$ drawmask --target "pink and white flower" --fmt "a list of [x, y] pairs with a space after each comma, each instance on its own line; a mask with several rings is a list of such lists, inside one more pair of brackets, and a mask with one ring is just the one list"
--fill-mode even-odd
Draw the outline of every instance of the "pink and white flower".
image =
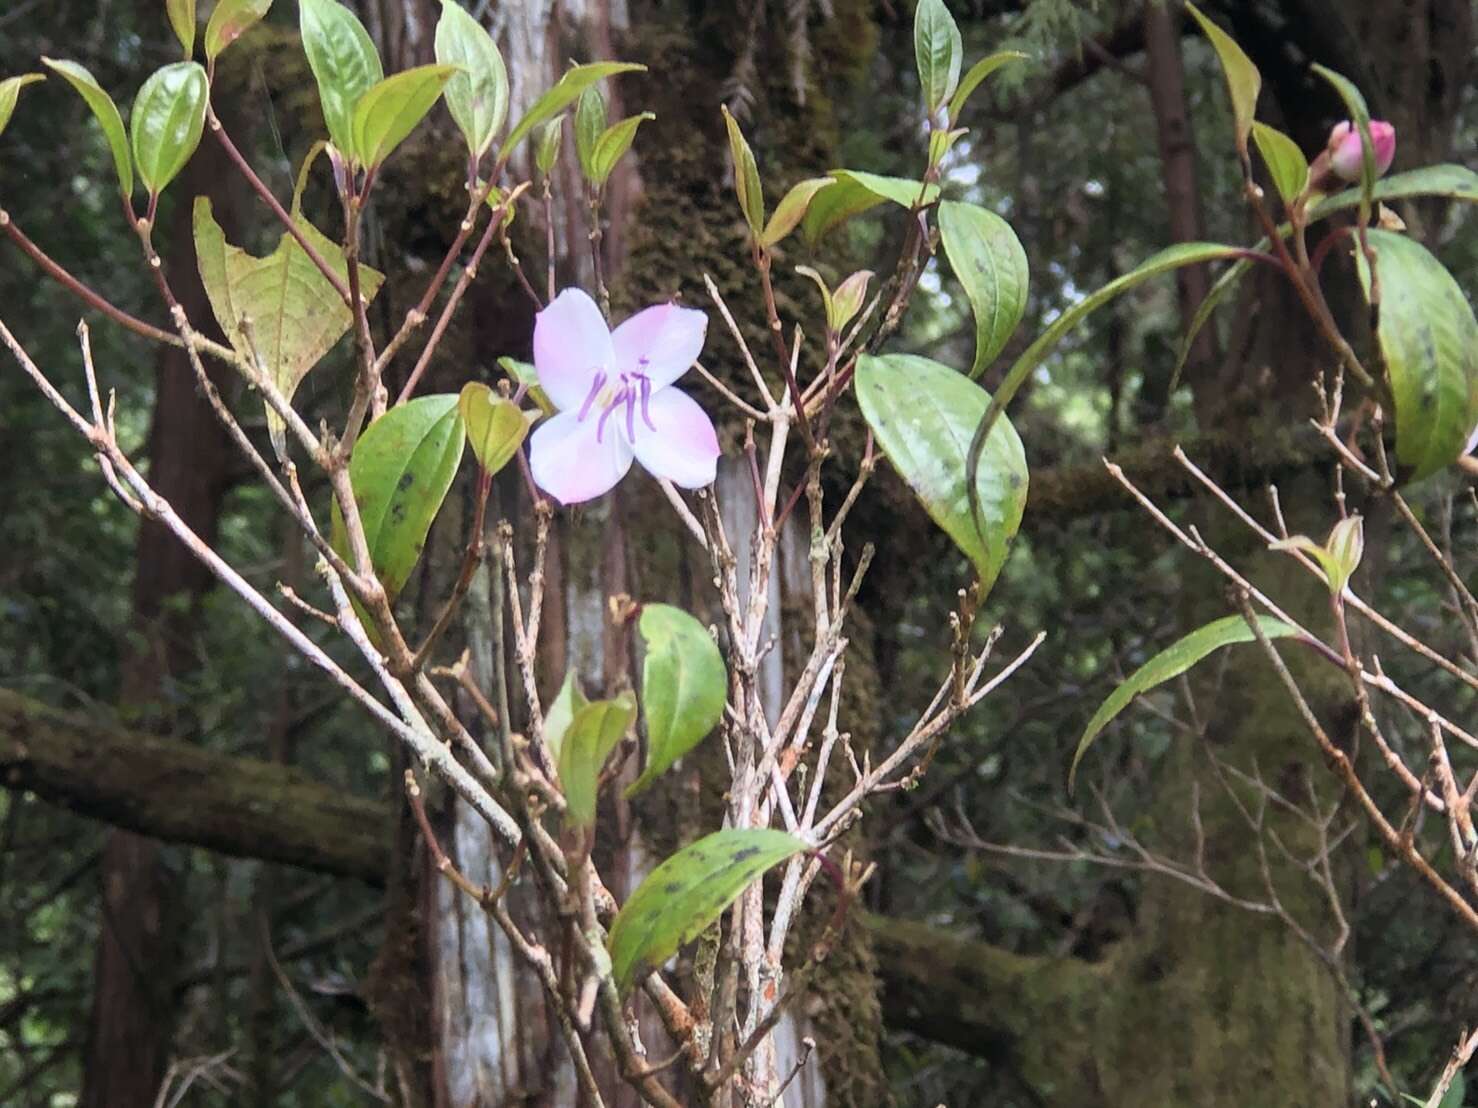
[[565, 506], [591, 500], [607, 492], [628, 472], [634, 458], [653, 474], [689, 490], [713, 483], [720, 451], [713, 423], [694, 399], [672, 385], [695, 363], [705, 341], [707, 318], [703, 312], [670, 304], [646, 308], [610, 331], [592, 298], [577, 288], [567, 288], [537, 314], [533, 342], [535, 366], [540, 385], [559, 412], [535, 429], [530, 439], [530, 464], [535, 484]]
[[[1348, 121], [1341, 121], [1332, 129], [1327, 147], [1332, 170], [1344, 181], [1355, 182], [1360, 180], [1363, 163], [1363, 154], [1360, 132]], [[1390, 167], [1394, 157], [1396, 141], [1395, 128], [1388, 122], [1373, 120], [1369, 124], [1376, 176], [1381, 177]]]

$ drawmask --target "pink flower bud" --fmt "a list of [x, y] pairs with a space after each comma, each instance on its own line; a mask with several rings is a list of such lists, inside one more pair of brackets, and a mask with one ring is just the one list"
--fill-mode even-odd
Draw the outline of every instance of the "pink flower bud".
[[[1332, 129], [1328, 145], [1331, 169], [1342, 179], [1349, 182], [1357, 182], [1361, 176], [1363, 158], [1360, 132], [1348, 121], [1342, 121]], [[1395, 156], [1395, 127], [1388, 122], [1371, 120], [1370, 128], [1376, 176], [1382, 176], [1389, 168]]]

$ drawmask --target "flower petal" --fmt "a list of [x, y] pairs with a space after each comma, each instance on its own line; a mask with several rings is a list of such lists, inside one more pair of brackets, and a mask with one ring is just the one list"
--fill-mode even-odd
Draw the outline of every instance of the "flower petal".
[[543, 422], [533, 432], [530, 441], [530, 466], [535, 484], [562, 504], [571, 505], [594, 499], [608, 491], [629, 471], [633, 456], [632, 447], [620, 429], [608, 422], [603, 435], [597, 440], [599, 420], [594, 414], [581, 421], [575, 412], [563, 412]]
[[707, 317], [704, 312], [668, 303], [648, 308], [631, 317], [617, 327], [611, 336], [619, 371], [644, 373], [651, 381], [653, 389], [661, 389], [679, 379], [696, 361], [702, 349], [706, 335]]
[[579, 409], [588, 396], [597, 372], [609, 372], [616, 363], [611, 337], [601, 313], [592, 299], [580, 289], [571, 287], [564, 290], [536, 315], [533, 343], [534, 362], [543, 390], [560, 410]]
[[700, 488], [713, 482], [720, 453], [714, 425], [696, 401], [676, 388], [666, 388], [651, 396], [647, 411], [655, 430], [643, 423], [641, 415], [637, 417], [634, 447], [636, 457], [647, 470], [684, 488]]

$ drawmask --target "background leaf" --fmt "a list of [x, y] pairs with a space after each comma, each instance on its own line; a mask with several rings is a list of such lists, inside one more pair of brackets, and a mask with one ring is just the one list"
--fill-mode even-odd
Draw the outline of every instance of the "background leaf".
[[18, 101], [20, 90], [27, 85], [45, 80], [44, 75], [32, 73], [0, 80], [0, 134], [2, 134], [11, 119]]
[[[392, 598], [400, 592], [420, 555], [428, 532], [455, 477], [464, 446], [464, 428], [455, 394], [436, 394], [415, 399], [390, 409], [366, 428], [355, 446], [350, 463], [351, 481], [376, 575]], [[353, 564], [342, 519], [336, 503], [332, 511], [334, 548]]]
[[151, 194], [158, 194], [178, 175], [198, 147], [203, 130], [208, 93], [208, 81], [204, 69], [196, 62], [181, 62], [161, 68], [147, 79], [135, 99], [130, 119], [132, 150], [140, 180]]
[[642, 675], [641, 702], [646, 724], [648, 746], [646, 767], [640, 777], [627, 789], [628, 797], [642, 790], [711, 732], [722, 718], [728, 690], [727, 671], [721, 654], [711, 634], [696, 618], [681, 609], [663, 604], [643, 605], [638, 627], [646, 649]]
[[995, 213], [976, 205], [944, 200], [939, 205], [938, 224], [946, 255], [970, 302], [975, 324], [976, 349], [969, 374], [973, 379], [999, 354], [1020, 322], [1025, 309], [1028, 289], [1028, 261], [1023, 247], [1008, 222]]
[[220, 0], [213, 11], [207, 25], [204, 37], [205, 54], [212, 62], [228, 47], [249, 29], [265, 17], [271, 6], [272, 0]]
[[[303, 379], [352, 325], [351, 311], [292, 235], [283, 232], [273, 253], [260, 259], [228, 243], [213, 216], [210, 198], [200, 197], [195, 200], [193, 223], [197, 262], [212, 310], [229, 342], [241, 356], [258, 361], [289, 402]], [[347, 267], [340, 248], [299, 215], [296, 225], [341, 280], [347, 280]], [[368, 266], [360, 265], [361, 296], [372, 302], [383, 281], [383, 275]], [[280, 453], [285, 450], [280, 416], [267, 406], [268, 425]], [[249, 334], [241, 328], [243, 319], [249, 321]]]
[[623, 993], [708, 927], [750, 883], [772, 866], [805, 848], [805, 844], [789, 834], [773, 829], [726, 829], [711, 834], [682, 849], [653, 870], [622, 906], [612, 926], [608, 941], [616, 983]]
[[366, 166], [377, 166], [383, 163], [398, 145], [405, 140], [431, 109], [456, 70], [450, 65], [425, 65], [397, 73], [376, 84], [363, 95], [355, 106], [352, 125], [355, 156]]
[[574, 66], [563, 75], [558, 83], [536, 100], [527, 113], [515, 126], [504, 144], [505, 151], [512, 150], [537, 126], [557, 115], [573, 102], [588, 88], [605, 77], [624, 72], [645, 71], [645, 65], [616, 62], [602, 62]]
[[304, 50], [317, 84], [326, 127], [333, 145], [347, 158], [354, 154], [354, 108], [361, 97], [384, 78], [382, 65], [368, 32], [352, 12], [337, 0], [300, 0], [300, 31]]
[[569, 826], [585, 828], [593, 825], [597, 809], [599, 776], [609, 755], [630, 729], [636, 718], [636, 700], [629, 690], [612, 699], [590, 702], [575, 711], [559, 747], [558, 771], [566, 805], [566, 819]]
[[[1236, 615], [1216, 620], [1188, 634], [1141, 666], [1115, 689], [1092, 716], [1079, 741], [1069, 772], [1069, 790], [1073, 788], [1078, 765], [1097, 735], [1137, 696], [1185, 672], [1215, 650], [1228, 645], [1255, 641], [1255, 635], [1243, 617]], [[1297, 636], [1297, 630], [1284, 622], [1268, 616], [1258, 616], [1259, 627], [1269, 639]]]
[[460, 67], [444, 88], [444, 98], [455, 123], [461, 131], [474, 158], [479, 160], [492, 145], [506, 120], [509, 101], [509, 82], [504, 61], [496, 44], [484, 27], [455, 0], [442, 0], [442, 11], [435, 34], [435, 55], [438, 63]]
[[[1478, 322], [1461, 288], [1443, 265], [1420, 243], [1394, 232], [1371, 229], [1368, 233], [1371, 247], [1376, 251], [1381, 297], [1377, 336], [1395, 401], [1396, 455], [1400, 465], [1410, 470], [1409, 479], [1416, 482], [1443, 468], [1465, 452], [1467, 439], [1478, 420]], [[1362, 250], [1355, 251], [1362, 287], [1370, 292], [1369, 271]]]
[[132, 195], [134, 178], [132, 160], [123, 121], [113, 100], [101, 87], [86, 68], [74, 62], [42, 57], [43, 64], [66, 79], [83, 98], [101, 126], [112, 153], [122, 192], [126, 199]]
[[1028, 476], [1022, 445], [1010, 421], [1002, 418], [990, 433], [975, 476], [980, 513], [975, 518], [966, 482], [967, 454], [971, 438], [990, 401], [989, 394], [957, 371], [924, 358], [910, 355], [861, 356], [855, 381], [861, 410], [882, 449], [930, 515], [971, 560], [987, 593], [1001, 569], [1021, 521], [1027, 498]]
[[951, 97], [958, 86], [963, 58], [963, 42], [958, 26], [942, 0], [919, 0], [915, 11], [914, 36], [916, 66], [927, 110], [931, 115]]

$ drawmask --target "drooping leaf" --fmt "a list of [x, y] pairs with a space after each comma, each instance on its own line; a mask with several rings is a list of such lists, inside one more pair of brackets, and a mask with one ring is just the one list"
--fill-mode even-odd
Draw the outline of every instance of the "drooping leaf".
[[304, 50], [318, 87], [323, 114], [331, 143], [346, 157], [354, 157], [354, 109], [360, 98], [383, 79], [383, 67], [370, 36], [353, 12], [336, 0], [300, 0], [300, 31]]
[[[259, 259], [228, 243], [213, 216], [210, 198], [198, 197], [193, 212], [194, 241], [200, 274], [215, 316], [230, 344], [241, 356], [257, 362], [289, 402], [306, 375], [348, 330], [353, 320], [350, 309], [291, 234], [284, 233], [271, 255]], [[340, 248], [299, 215], [296, 225], [341, 280], [347, 280], [347, 267]], [[366, 265], [359, 266], [361, 296], [371, 302], [382, 284], [383, 275]], [[280, 452], [284, 449], [280, 416], [267, 406], [268, 425]]]
[[400, 143], [406, 139], [439, 99], [443, 89], [457, 71], [453, 66], [436, 64], [421, 66], [395, 74], [371, 87], [359, 100], [354, 108], [352, 125], [355, 156], [367, 167], [380, 165]]
[[482, 468], [489, 474], [496, 474], [514, 457], [527, 435], [529, 427], [528, 419], [518, 406], [480, 382], [469, 382], [460, 393], [459, 402], [469, 445]]
[[726, 127], [734, 175], [734, 184], [740, 208], [751, 231], [756, 236], [762, 235], [765, 213], [762, 185], [753, 153], [738, 124], [725, 105], [721, 108]]
[[779, 202], [760, 236], [761, 245], [772, 247], [784, 239], [800, 222], [816, 193], [834, 183], [834, 179], [830, 177], [803, 179], [792, 187]]
[[1186, 2], [1186, 8], [1196, 20], [1211, 43], [1219, 59], [1229, 92], [1235, 124], [1237, 149], [1242, 153], [1246, 152], [1248, 138], [1254, 118], [1261, 80], [1259, 71], [1238, 44], [1224, 31], [1204, 15], [1193, 4]]
[[[1478, 322], [1460, 286], [1446, 269], [1422, 244], [1394, 232], [1372, 229], [1368, 233], [1371, 247], [1376, 251], [1381, 297], [1377, 336], [1395, 402], [1396, 458], [1414, 482], [1439, 471], [1465, 452], [1467, 439], [1478, 420]], [[1362, 251], [1356, 250], [1357, 267], [1367, 296], [1370, 291], [1370, 274]]]
[[991, 396], [963, 375], [934, 361], [912, 355], [863, 356], [857, 361], [856, 386], [860, 408], [880, 447], [935, 521], [976, 566], [984, 592], [988, 592], [1003, 565], [1022, 518], [1028, 492], [1028, 473], [1021, 442], [1007, 418], [996, 421], [974, 473], [980, 513], [974, 514], [967, 482], [967, 456], [972, 436], [988, 408]]
[[462, 133], [474, 159], [480, 159], [492, 145], [506, 120], [509, 101], [509, 82], [504, 61], [496, 44], [485, 28], [455, 0], [442, 0], [442, 11], [435, 34], [435, 55], [438, 63], [460, 67], [444, 89], [444, 98], [453, 119]]
[[1373, 141], [1370, 130], [1370, 114], [1365, 99], [1357, 87], [1349, 80], [1335, 71], [1315, 63], [1310, 68], [1329, 83], [1336, 91], [1345, 105], [1355, 129], [1361, 137], [1362, 153], [1361, 181], [1358, 186], [1360, 215], [1362, 220], [1368, 220], [1375, 184], [1377, 179]]
[[[350, 477], [372, 563], [379, 580], [392, 599], [400, 592], [419, 558], [425, 539], [455, 476], [464, 446], [464, 428], [456, 394], [433, 394], [392, 407], [362, 431], [350, 459]], [[337, 502], [332, 509], [331, 545], [352, 565], [354, 560]]]
[[575, 711], [560, 745], [558, 760], [558, 771], [566, 805], [567, 825], [584, 829], [593, 825], [597, 809], [599, 777], [608, 757], [631, 727], [636, 717], [636, 700], [629, 690], [612, 699], [591, 702]]
[[[1407, 199], [1426, 196], [1440, 197], [1468, 202], [1478, 202], [1478, 174], [1462, 165], [1441, 164], [1388, 176], [1376, 183], [1373, 199], [1377, 201]], [[1180, 345], [1174, 377], [1178, 378], [1196, 338], [1217, 307], [1234, 291], [1253, 263], [1246, 259], [1239, 259], [1218, 278], [1198, 308]], [[1339, 211], [1358, 207], [1362, 194], [1357, 187], [1325, 198], [1312, 205], [1310, 219], [1317, 220]], [[1268, 243], [1263, 239], [1254, 249], [1265, 249]], [[1278, 229], [1285, 236], [1290, 228], [1285, 224]]]
[[504, 151], [512, 150], [539, 125], [559, 114], [579, 97], [585, 90], [606, 77], [623, 72], [646, 71], [645, 65], [615, 62], [600, 62], [575, 66], [566, 72], [557, 83], [537, 100], [510, 133], [504, 145]]
[[27, 85], [45, 80], [44, 75], [32, 73], [0, 80], [0, 135], [4, 132], [13, 114], [18, 101], [20, 90]]
[[916, 66], [927, 111], [932, 114], [949, 100], [958, 87], [963, 58], [963, 42], [958, 26], [942, 0], [919, 0], [915, 11], [914, 36]]
[[1027, 59], [1028, 55], [1017, 51], [1001, 51], [981, 59], [968, 70], [950, 100], [948, 115], [948, 124], [951, 128], [957, 123], [964, 106], [977, 87], [993, 73], [1007, 64]]
[[623, 993], [700, 934], [728, 908], [744, 889], [771, 867], [806, 848], [802, 841], [777, 829], [728, 829], [715, 832], [693, 843], [666, 860], [646, 877], [618, 912], [607, 940], [617, 986]]
[[1021, 320], [1026, 304], [1028, 285], [1028, 264], [1026, 254], [1011, 226], [997, 214], [977, 205], [945, 200], [939, 204], [938, 225], [946, 255], [969, 300], [975, 322], [976, 348], [969, 375], [973, 379], [999, 354]]
[[619, 121], [602, 132], [593, 151], [591, 180], [598, 187], [603, 187], [618, 163], [632, 145], [638, 129], [643, 122], [655, 118], [655, 113], [643, 112]]
[[1255, 120], [1252, 130], [1252, 136], [1277, 190], [1285, 205], [1289, 204], [1302, 194], [1308, 181], [1309, 167], [1307, 160], [1298, 146], [1290, 137], [1277, 129]]
[[642, 790], [703, 739], [722, 719], [728, 685], [727, 671], [716, 643], [703, 625], [689, 613], [669, 605], [650, 604], [643, 607], [638, 626], [646, 651], [643, 668], [641, 693], [648, 740], [647, 763], [642, 775], [627, 790], [628, 797]]
[[[1256, 636], [1241, 615], [1222, 618], [1197, 629], [1153, 657], [1115, 688], [1091, 718], [1078, 743], [1069, 772], [1069, 790], [1073, 787], [1078, 766], [1098, 734], [1137, 696], [1185, 672], [1214, 651], [1228, 645], [1255, 641]], [[1258, 624], [1265, 636], [1274, 639], [1296, 636], [1298, 632], [1290, 625], [1268, 616], [1257, 616]]]
[[113, 100], [101, 87], [86, 68], [74, 62], [43, 57], [43, 64], [66, 79], [82, 97], [99, 123], [112, 153], [122, 193], [126, 199], [132, 195], [134, 178], [132, 160], [123, 121]]
[[161, 68], [146, 80], [135, 99], [130, 118], [132, 152], [141, 182], [151, 194], [159, 194], [184, 167], [197, 148], [203, 131], [208, 94], [208, 80], [204, 69], [196, 62], [180, 62]]
[[577, 102], [574, 117], [574, 132], [577, 158], [582, 170], [588, 179], [593, 176], [592, 169], [595, 147], [607, 124], [607, 109], [605, 99], [597, 85], [593, 85], [582, 93]]
[[572, 669], [567, 674], [564, 682], [544, 717], [543, 738], [554, 765], [558, 766], [563, 742], [576, 713], [589, 703], [581, 688], [575, 673]]
[[213, 61], [227, 48], [253, 26], [265, 17], [271, 6], [272, 0], [219, 0], [207, 24], [204, 40], [205, 52], [208, 60]]
[[854, 216], [888, 201], [910, 210], [931, 205], [939, 199], [939, 186], [913, 180], [847, 170], [837, 170], [830, 174], [835, 183], [818, 191], [812, 199], [801, 224], [802, 232], [808, 243], [813, 246], [828, 232]]

